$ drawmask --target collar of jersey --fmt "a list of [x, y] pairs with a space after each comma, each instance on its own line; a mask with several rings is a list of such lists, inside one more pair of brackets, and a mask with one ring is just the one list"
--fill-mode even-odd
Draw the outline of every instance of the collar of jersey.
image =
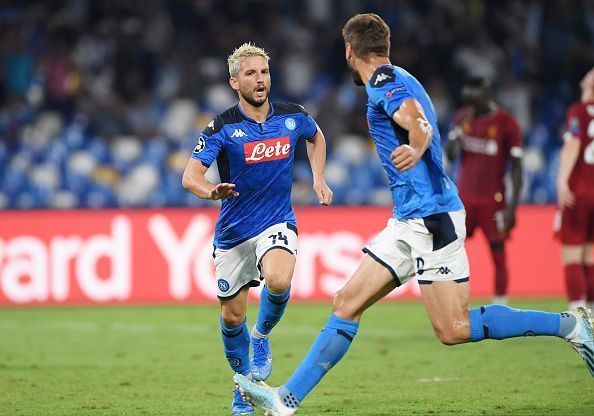
[[[239, 103], [238, 102], [237, 107], [239, 111], [246, 120], [251, 122], [253, 123], [260, 124], [260, 123], [246, 115], [241, 107]], [[270, 111], [265, 120], [269, 120], [274, 114], [274, 108], [273, 104], [269, 100], [270, 110]]]

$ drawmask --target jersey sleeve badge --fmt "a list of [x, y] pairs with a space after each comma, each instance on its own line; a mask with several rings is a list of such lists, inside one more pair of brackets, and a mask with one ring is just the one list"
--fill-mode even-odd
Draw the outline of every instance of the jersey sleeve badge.
[[203, 137], [201, 135], [198, 139], [198, 142], [193, 151], [194, 154], [196, 154], [200, 153], [205, 149], [206, 145], [206, 143]]

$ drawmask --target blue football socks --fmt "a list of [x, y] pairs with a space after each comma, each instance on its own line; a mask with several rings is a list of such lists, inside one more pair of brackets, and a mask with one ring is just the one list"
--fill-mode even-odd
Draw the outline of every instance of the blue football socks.
[[[358, 330], [359, 323], [339, 318], [332, 314], [324, 328], [318, 336], [304, 359], [289, 380], [283, 385], [279, 387], [278, 392], [283, 403], [290, 408], [296, 408], [299, 404], [320, 381], [329, 370], [340, 361], [347, 351]], [[569, 313], [552, 313], [528, 310], [520, 310], [501, 305], [488, 305], [470, 310], [471, 341], [476, 342], [485, 339], [503, 339], [522, 336], [537, 335], [545, 335], [561, 337], [565, 337], [572, 332], [576, 324], [576, 319], [574, 315]]]
[[566, 313], [562, 314], [528, 310], [520, 310], [501, 305], [489, 305], [476, 308], [470, 310], [470, 318], [471, 340], [475, 342], [485, 339], [503, 339], [515, 337], [545, 335], [563, 337], [573, 330], [576, 321], [574, 316]]
[[574, 330], [577, 324], [577, 320], [576, 316], [567, 312], [563, 312], [558, 315], [560, 315], [560, 320], [559, 331], [558, 336], [565, 338]]
[[264, 284], [260, 297], [260, 307], [256, 325], [257, 335], [260, 336], [266, 337], [280, 320], [287, 306], [290, 296], [290, 287], [287, 292], [280, 294], [274, 294], [269, 291], [267, 286]]
[[225, 326], [221, 317], [220, 322], [225, 355], [233, 371], [247, 376], [250, 372], [249, 367], [249, 357], [250, 335], [245, 318], [241, 325], [231, 328]]
[[285, 385], [278, 389], [282, 399], [288, 407], [296, 407], [319, 382], [323, 377], [346, 353], [358, 331], [359, 323], [339, 318], [332, 314], [325, 326], [316, 339], [305, 358], [292, 376]]

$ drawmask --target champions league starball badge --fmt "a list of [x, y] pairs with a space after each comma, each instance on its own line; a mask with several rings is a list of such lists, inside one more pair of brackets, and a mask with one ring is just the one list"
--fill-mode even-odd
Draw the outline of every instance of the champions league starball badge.
[[205, 147], [205, 141], [203, 137], [201, 136], [200, 136], [197, 144], [193, 151], [193, 153], [199, 153], [203, 151]]

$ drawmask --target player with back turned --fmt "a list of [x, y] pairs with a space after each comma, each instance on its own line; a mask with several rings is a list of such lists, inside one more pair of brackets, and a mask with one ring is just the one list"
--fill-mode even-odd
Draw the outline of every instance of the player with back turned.
[[[505, 242], [516, 222], [516, 209], [519, 201], [522, 183], [522, 155], [521, 130], [516, 120], [511, 114], [497, 106], [491, 96], [490, 82], [483, 78], [473, 78], [466, 81], [462, 89], [462, 99], [465, 105], [454, 116], [452, 122], [453, 128], [448, 135], [447, 155], [450, 160], [461, 158], [461, 166], [458, 184], [461, 199], [466, 209], [466, 228], [468, 236], [472, 236], [476, 228], [481, 228], [489, 244], [495, 272], [495, 295], [492, 303], [507, 304], [508, 273], [506, 261]], [[509, 162], [511, 166], [511, 198], [506, 206], [504, 179]]]
[[588, 304], [589, 309], [594, 307], [594, 261], [592, 253], [592, 244], [594, 240], [594, 68], [585, 75], [580, 85], [582, 92], [581, 101], [570, 106], [567, 113], [566, 130], [564, 136], [564, 143], [560, 155], [560, 166], [557, 180], [558, 202], [560, 210], [560, 220], [558, 236], [562, 244], [562, 259], [564, 266], [566, 287], [571, 309]]
[[[321, 204], [330, 205], [333, 194], [324, 181], [324, 172], [326, 149], [324, 136], [313, 119], [302, 106], [291, 103], [270, 102], [268, 98], [271, 82], [268, 62], [269, 58], [264, 50], [251, 44], [245, 44], [235, 50], [228, 60], [231, 86], [238, 94], [239, 103], [216, 117], [201, 134], [183, 175], [183, 186], [200, 198], [222, 200], [221, 212], [216, 226], [213, 253], [221, 312], [220, 323], [225, 355], [234, 372], [261, 380], [267, 379], [272, 370], [272, 358], [268, 337], [275, 325], [280, 321], [290, 296], [290, 288], [297, 250], [297, 230], [295, 217], [291, 204], [292, 171], [295, 148], [302, 139], [306, 140], [307, 152], [314, 178], [314, 190]], [[261, 293], [258, 319], [250, 334], [246, 322], [249, 288], [260, 284], [261, 278], [266, 281]], [[254, 410], [235, 389], [232, 404], [232, 415], [252, 414]], [[222, 183], [215, 185], [205, 180], [204, 173], [216, 159]], [[250, 361], [250, 343], [254, 354]]]
[[378, 15], [363, 14], [352, 17], [343, 29], [347, 61], [357, 85], [365, 85], [368, 96], [367, 114], [370, 132], [390, 182], [395, 206], [386, 228], [363, 249], [366, 255], [352, 277], [334, 296], [332, 314], [300, 365], [289, 379], [278, 388], [255, 383], [243, 376], [235, 374], [234, 379], [245, 396], [269, 415], [293, 415], [303, 400], [329, 371], [346, 353], [357, 334], [361, 317], [364, 311], [395, 288], [413, 278], [418, 276], [422, 299], [436, 335], [446, 345], [532, 335], [548, 335], [567, 340], [582, 356], [590, 373], [594, 376], [594, 355], [592, 325], [588, 311], [583, 307], [572, 313], [554, 313], [514, 309], [504, 305], [488, 305], [469, 309], [469, 267], [464, 245], [465, 237], [465, 213], [455, 186], [445, 173], [442, 164], [441, 144], [432, 103], [421, 84], [407, 71], [390, 63], [390, 29]]

